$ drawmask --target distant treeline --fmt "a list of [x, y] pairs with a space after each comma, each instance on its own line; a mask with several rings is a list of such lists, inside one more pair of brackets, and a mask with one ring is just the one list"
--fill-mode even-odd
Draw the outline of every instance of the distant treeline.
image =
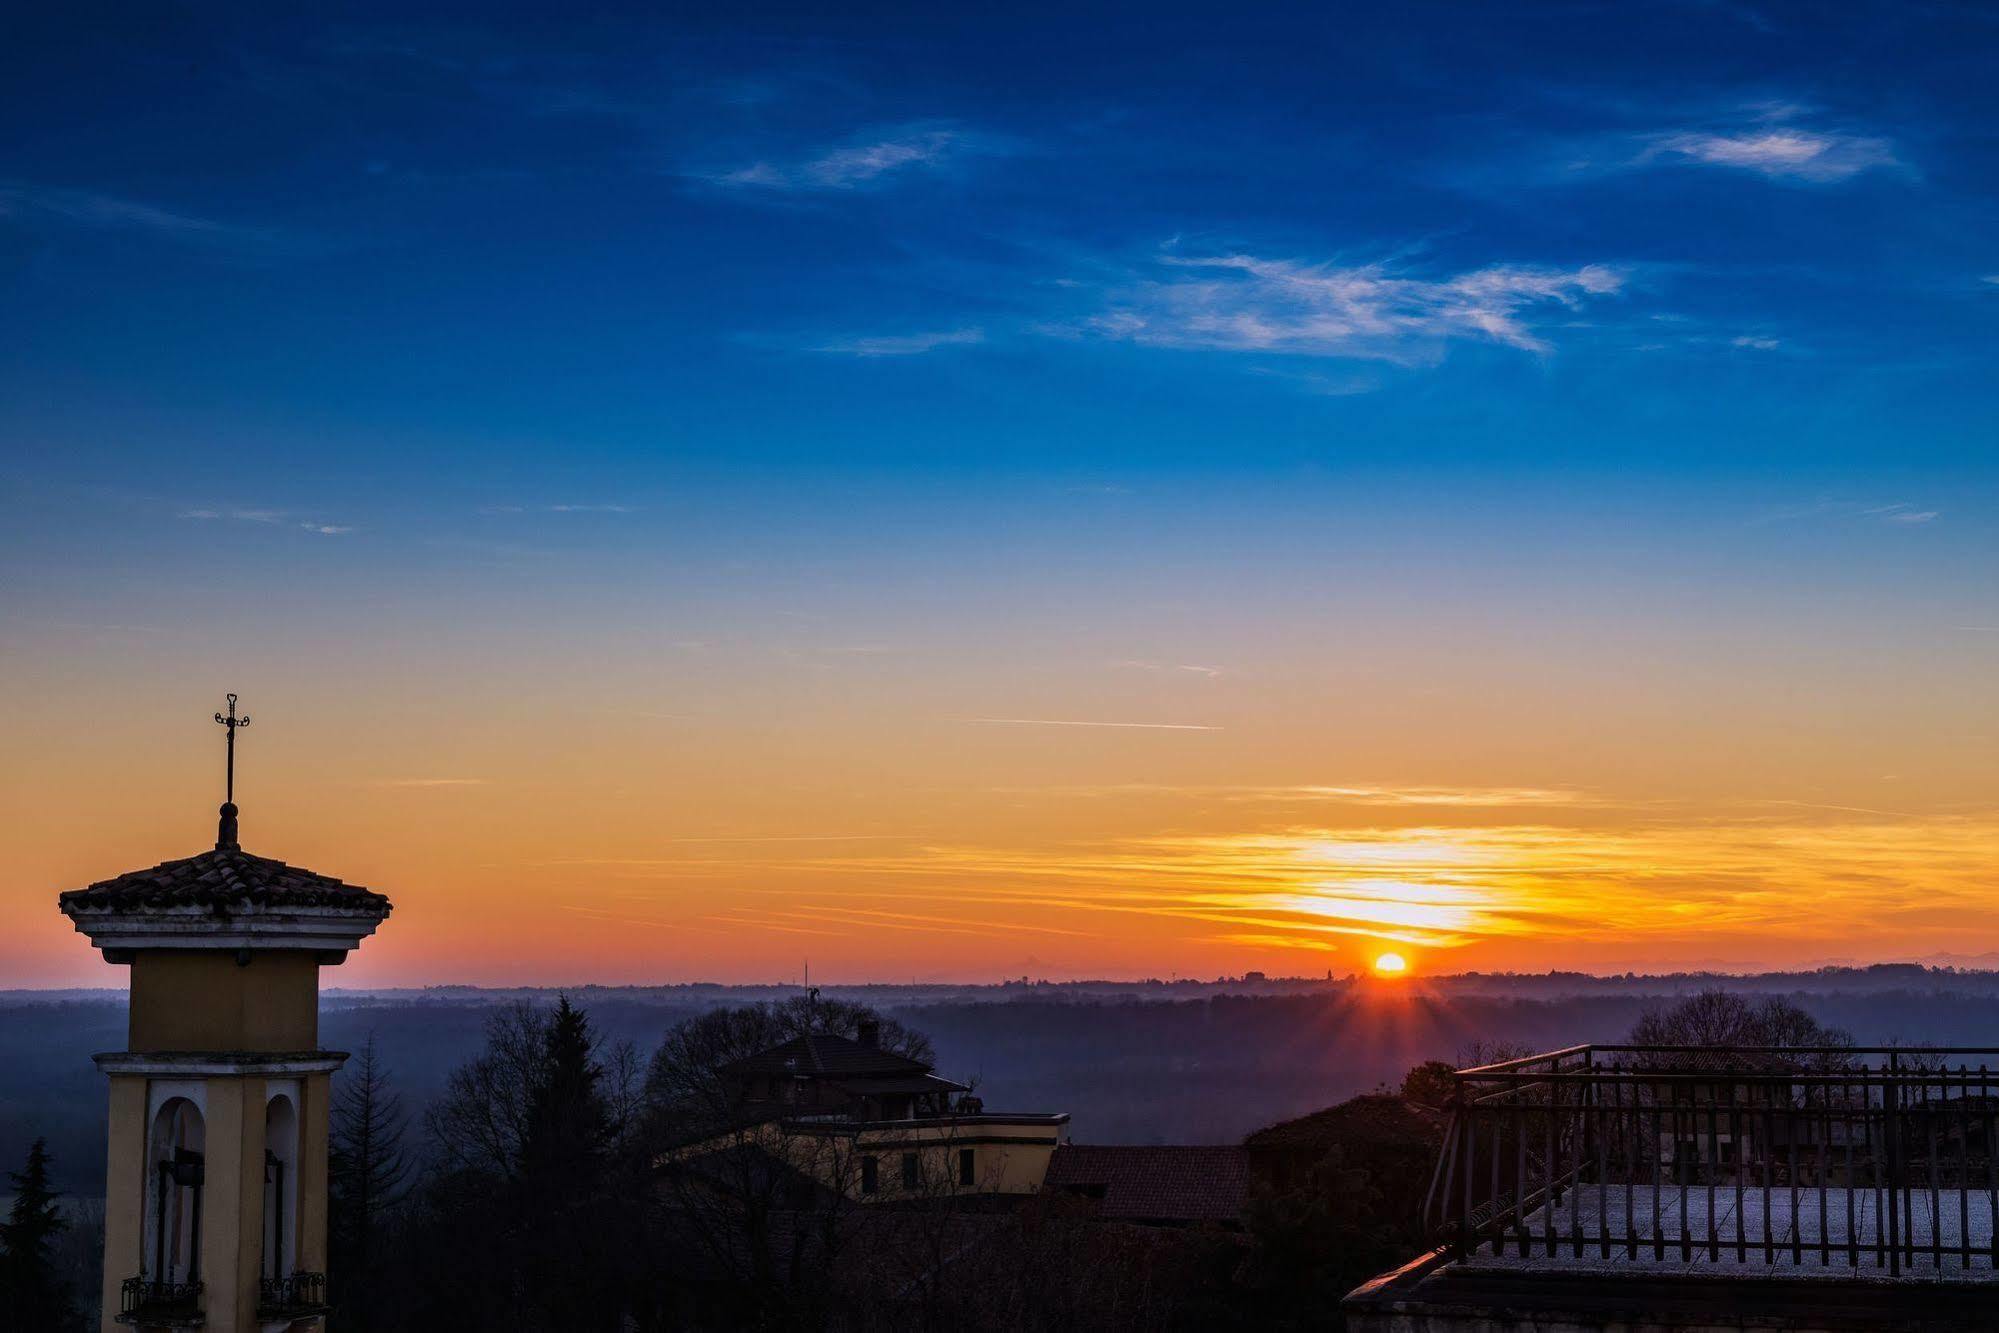
[[[941, 1074], [976, 1083], [987, 1106], [1000, 1109], [1068, 1111], [1078, 1143], [1226, 1143], [1269, 1123], [1396, 1082], [1412, 1064], [1456, 1057], [1475, 1043], [1551, 1048], [1584, 1041], [1618, 1041], [1647, 1009], [1667, 999], [1720, 984], [1739, 992], [1790, 997], [1822, 1022], [1850, 1031], [1857, 1040], [1999, 1045], [1999, 974], [1894, 966], [1727, 978], [1695, 973], [1666, 977], [1466, 975], [1387, 986], [1367, 982], [1259, 980], [1202, 983], [827, 987], [825, 994], [862, 1001], [932, 1036]], [[0, 992], [0, 1162], [19, 1162], [35, 1137], [46, 1137], [67, 1189], [84, 1195], [102, 1188], [106, 1087], [88, 1056], [126, 1043], [123, 993]], [[413, 1114], [438, 1097], [448, 1072], [478, 1050], [494, 1005], [520, 996], [553, 1000], [554, 992], [443, 987], [422, 991], [328, 994], [322, 1001], [322, 1044], [357, 1051], [371, 1032]], [[630, 1041], [648, 1055], [673, 1024], [711, 1007], [797, 993], [797, 987], [581, 987], [570, 991], [606, 1041]]]

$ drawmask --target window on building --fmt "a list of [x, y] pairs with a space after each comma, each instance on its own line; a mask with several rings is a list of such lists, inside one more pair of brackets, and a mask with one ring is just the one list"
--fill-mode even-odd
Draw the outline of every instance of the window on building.
[[912, 1152], [902, 1153], [901, 1164], [902, 1185], [905, 1190], [913, 1190], [918, 1186], [920, 1177], [920, 1167], [918, 1154]]
[[958, 1153], [959, 1181], [960, 1187], [971, 1187], [975, 1182], [975, 1151], [970, 1148], [963, 1148]]
[[879, 1174], [878, 1159], [872, 1156], [866, 1156], [861, 1159], [861, 1193], [865, 1195], [876, 1194], [879, 1188]]

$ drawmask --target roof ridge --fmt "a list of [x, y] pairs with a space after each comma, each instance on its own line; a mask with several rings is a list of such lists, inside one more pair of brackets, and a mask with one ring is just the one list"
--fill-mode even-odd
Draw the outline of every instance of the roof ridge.
[[59, 895], [66, 910], [129, 910], [133, 908], [226, 907], [238, 901], [289, 906], [369, 907], [388, 912], [388, 898], [365, 887], [235, 847], [207, 849], [191, 856], [162, 861], [148, 868], [129, 871]]

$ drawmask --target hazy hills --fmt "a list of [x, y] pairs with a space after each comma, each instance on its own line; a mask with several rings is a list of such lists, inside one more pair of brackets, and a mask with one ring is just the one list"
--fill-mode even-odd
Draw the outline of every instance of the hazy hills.
[[[1069, 1111], [1078, 1142], [1229, 1142], [1260, 1126], [1399, 1079], [1411, 1063], [1454, 1058], [1476, 1042], [1515, 1042], [1540, 1048], [1619, 1039], [1649, 1005], [1708, 986], [1791, 996], [1825, 1022], [1846, 1028], [1861, 1040], [1999, 1046], [1999, 972], [1895, 966], [1753, 976], [1467, 975], [1388, 984], [1361, 979], [1226, 979], [1210, 982], [825, 987], [824, 993], [871, 1004], [931, 1034], [944, 1075], [975, 1080], [989, 1107]], [[124, 1045], [124, 997], [121, 991], [0, 992], [0, 1166], [16, 1165], [36, 1133], [49, 1137], [68, 1189], [95, 1190], [102, 1178], [104, 1083], [88, 1056]], [[551, 997], [554, 992], [445, 986], [417, 991], [329, 992], [322, 998], [322, 1044], [351, 1051], [372, 1032], [413, 1113], [437, 1092], [451, 1068], [474, 1053], [494, 1004]], [[707, 1007], [798, 994], [797, 987], [654, 986], [569, 989], [608, 1041], [632, 1040], [647, 1054], [670, 1025]]]

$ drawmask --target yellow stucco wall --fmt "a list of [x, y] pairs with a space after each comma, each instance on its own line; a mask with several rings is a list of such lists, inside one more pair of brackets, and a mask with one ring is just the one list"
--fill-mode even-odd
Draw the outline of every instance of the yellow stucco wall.
[[143, 950], [132, 961], [128, 1049], [133, 1051], [294, 1052], [316, 1049], [318, 962], [313, 953], [293, 950], [253, 951], [247, 964], [238, 964], [234, 952], [214, 950]]
[[303, 1081], [303, 1104], [300, 1110], [300, 1142], [297, 1226], [296, 1267], [303, 1271], [327, 1273], [328, 1144], [331, 1076], [323, 1073], [308, 1075]]
[[217, 1076], [207, 1080], [204, 1210], [201, 1247], [206, 1328], [224, 1333], [247, 1333], [258, 1326], [255, 1317], [262, 1243], [262, 1208], [264, 1184], [264, 1080]]
[[[106, 1188], [104, 1269], [101, 1283], [103, 1333], [122, 1333], [125, 1327], [117, 1322], [123, 1281], [140, 1273], [142, 1237], [142, 1201], [145, 1188], [148, 1125], [146, 1120], [148, 1081], [144, 1076], [113, 1076], [110, 1080], [110, 1102]], [[110, 1201], [130, 1201], [122, 1206], [112, 1206]]]
[[[893, 1198], [903, 1193], [901, 1164], [904, 1153], [915, 1152], [919, 1155], [919, 1194], [954, 1193], [1035, 1193], [1041, 1188], [1052, 1153], [1059, 1140], [1059, 1130], [1041, 1125], [926, 1126], [919, 1124], [870, 1130], [858, 1136], [853, 1148], [855, 1156], [876, 1156], [878, 1164], [879, 1197]], [[974, 1181], [969, 1187], [959, 1184], [959, 1152], [968, 1149], [974, 1153]]]
[[[773, 1122], [677, 1151], [673, 1156], [689, 1158], [747, 1141], [833, 1188], [863, 1200], [992, 1193], [1029, 1194], [1039, 1191], [1062, 1130], [1046, 1123], [957, 1125], [911, 1121], [871, 1127], [857, 1134], [788, 1131]], [[919, 1154], [919, 1181], [913, 1192], [903, 1186], [902, 1157], [910, 1151]], [[871, 1195], [861, 1194], [862, 1158], [873, 1156], [877, 1162], [877, 1190]], [[969, 1149], [974, 1155], [973, 1184], [960, 1185], [959, 1152]]]

